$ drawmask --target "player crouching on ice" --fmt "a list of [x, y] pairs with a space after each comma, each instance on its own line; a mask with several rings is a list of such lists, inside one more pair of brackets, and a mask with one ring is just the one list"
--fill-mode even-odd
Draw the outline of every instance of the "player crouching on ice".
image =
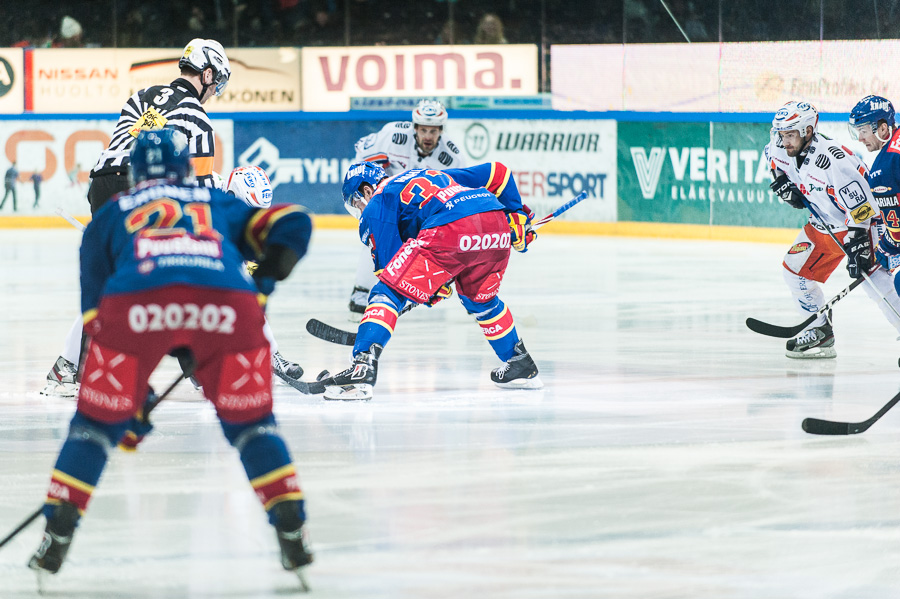
[[431, 306], [451, 295], [454, 282], [464, 308], [476, 318], [493, 350], [505, 364], [491, 372], [491, 381], [504, 388], [541, 389], [537, 367], [516, 332], [512, 314], [497, 294], [513, 247], [523, 253], [533, 238], [530, 209], [524, 208], [511, 172], [501, 163], [488, 163], [468, 168], [441, 170], [415, 169], [389, 179], [379, 165], [362, 161], [351, 166], [343, 182], [342, 191], [346, 209], [360, 221], [360, 240], [370, 248], [379, 281], [373, 288], [358, 329], [351, 368], [322, 381], [326, 399], [371, 399], [377, 375], [377, 362], [404, 308], [416, 304]]
[[[276, 205], [266, 209], [252, 208], [223, 191], [194, 185], [186, 138], [178, 130], [141, 131], [131, 150], [131, 174], [137, 186], [108, 202], [96, 214], [84, 233], [81, 255], [82, 309], [89, 343], [76, 412], [55, 465], [43, 512], [47, 520], [43, 541], [28, 565], [39, 572], [57, 573], [66, 557], [79, 519], [85, 511], [112, 449], [120, 443], [133, 446], [141, 439], [128, 432], [148, 432], [143, 412], [149, 391], [148, 378], [164, 355], [190, 350], [196, 368], [192, 370], [215, 409], [226, 438], [238, 450], [243, 467], [276, 532], [284, 568], [296, 572], [314, 559], [303, 539], [305, 517], [304, 500], [288, 448], [279, 433], [272, 411], [272, 382], [269, 344], [262, 333], [264, 298], [306, 252], [311, 233], [310, 217], [297, 205]], [[243, 270], [244, 259], [260, 262], [253, 279]]]

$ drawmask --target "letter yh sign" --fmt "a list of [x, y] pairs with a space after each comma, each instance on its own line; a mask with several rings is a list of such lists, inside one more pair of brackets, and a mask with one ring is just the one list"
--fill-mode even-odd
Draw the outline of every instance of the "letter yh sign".
[[537, 46], [524, 44], [520, 45], [462, 46], [411, 46], [389, 47], [327, 48], [302, 48], [302, 71], [303, 109], [307, 111], [349, 111], [351, 97], [479, 95], [521, 96], [537, 94]]

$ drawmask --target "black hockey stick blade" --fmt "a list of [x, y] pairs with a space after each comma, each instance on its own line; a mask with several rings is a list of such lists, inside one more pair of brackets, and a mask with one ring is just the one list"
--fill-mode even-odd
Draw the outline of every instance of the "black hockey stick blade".
[[349, 346], [353, 346], [356, 341], [356, 333], [341, 330], [331, 326], [323, 322], [313, 318], [308, 321], [306, 325], [307, 331], [312, 335], [323, 340], [333, 343]]
[[303, 394], [312, 395], [324, 393], [325, 385], [318, 381], [312, 383], [308, 383], [294, 379], [283, 373], [275, 369], [275, 374], [286, 383]]
[[792, 338], [799, 334], [817, 318], [826, 313], [840, 300], [866, 280], [861, 278], [854, 281], [823, 306], [820, 310], [798, 325], [786, 327], [771, 324], [752, 318], [747, 318], [746, 324], [749, 329], [760, 334], [780, 338]]
[[803, 420], [802, 425], [803, 430], [809, 434], [822, 435], [850, 435], [862, 433], [867, 430], [896, 404], [900, 401], [900, 393], [898, 393], [873, 416], [866, 421], [854, 423], [829, 421], [815, 418], [807, 418]]
[[798, 325], [789, 327], [785, 327], [771, 324], [752, 318], [746, 318], [746, 326], [752, 331], [763, 335], [780, 338], [792, 338], [801, 332], [819, 316], [817, 314], [810, 317], [806, 320]]

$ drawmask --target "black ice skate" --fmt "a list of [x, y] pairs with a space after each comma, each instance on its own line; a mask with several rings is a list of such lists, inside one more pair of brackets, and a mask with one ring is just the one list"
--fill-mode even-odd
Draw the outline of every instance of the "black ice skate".
[[292, 571], [297, 574], [305, 591], [310, 590], [301, 569], [314, 561], [314, 557], [309, 545], [304, 522], [300, 520], [297, 502], [293, 501], [283, 501], [272, 508], [276, 520], [275, 529], [281, 552], [281, 563], [285, 570]]
[[363, 314], [367, 307], [370, 290], [359, 286], [355, 286], [352, 291], [348, 307], [349, 307], [350, 312], [357, 314]]
[[514, 347], [515, 355], [502, 366], [491, 371], [491, 380], [501, 388], [518, 389], [539, 389], [544, 386], [538, 375], [538, 368], [524, 346], [524, 342], [520, 340]]
[[47, 523], [41, 544], [28, 563], [28, 567], [34, 570], [55, 574], [59, 571], [70, 547], [76, 525], [79, 519], [78, 508], [72, 503], [62, 503], [56, 507], [52, 516]]
[[300, 365], [284, 358], [279, 352], [275, 352], [272, 356], [272, 365], [273, 371], [281, 373], [295, 380], [299, 380], [305, 372]]
[[78, 389], [77, 378], [77, 368], [75, 364], [60, 356], [47, 376], [47, 382], [44, 389], [41, 392], [42, 395], [62, 397], [74, 397], [77, 393]]
[[330, 400], [370, 400], [373, 396], [373, 387], [377, 378], [377, 361], [384, 347], [374, 343], [368, 351], [356, 355], [350, 368], [335, 375], [325, 383], [324, 398]]
[[827, 322], [820, 326], [811, 328], [803, 332], [795, 338], [787, 341], [785, 356], [796, 359], [824, 359], [837, 357], [834, 347], [835, 340], [831, 323]]

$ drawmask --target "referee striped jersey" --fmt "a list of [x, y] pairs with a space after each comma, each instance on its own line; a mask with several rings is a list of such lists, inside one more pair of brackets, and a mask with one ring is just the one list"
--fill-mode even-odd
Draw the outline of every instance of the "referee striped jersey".
[[215, 150], [214, 132], [209, 118], [201, 104], [195, 89], [188, 81], [180, 78], [167, 85], [157, 85], [140, 90], [130, 97], [123, 107], [111, 140], [108, 147], [101, 154], [90, 175], [94, 176], [127, 171], [132, 143], [142, 129], [160, 129], [164, 127], [176, 129], [184, 133], [189, 142], [189, 148], [198, 184], [208, 187], [214, 186], [212, 175]]

